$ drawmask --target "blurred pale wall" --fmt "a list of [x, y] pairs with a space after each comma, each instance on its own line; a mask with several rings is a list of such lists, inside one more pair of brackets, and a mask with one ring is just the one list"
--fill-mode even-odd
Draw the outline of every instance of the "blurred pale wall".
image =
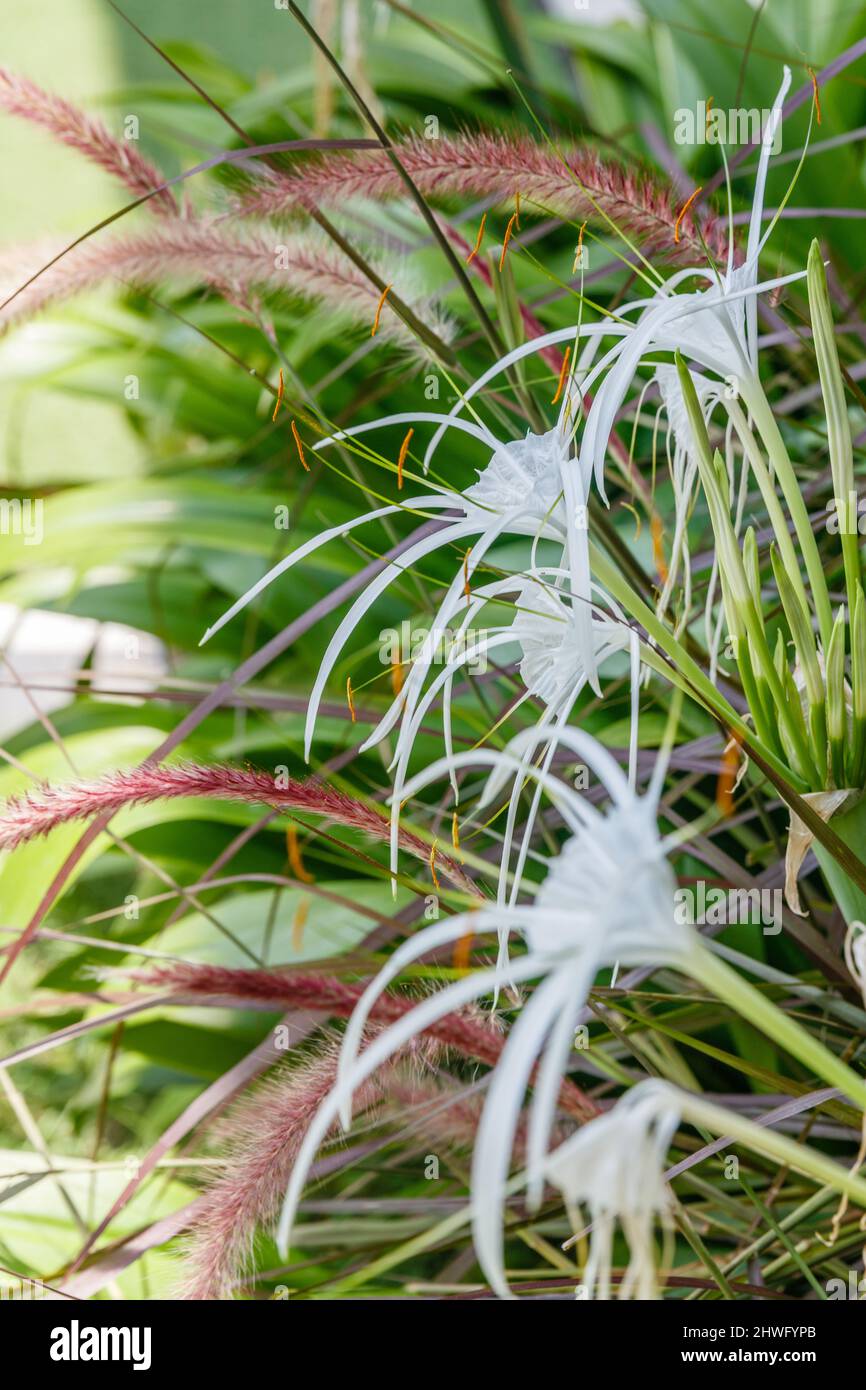
[[[55, 361], [60, 336], [49, 319], [41, 317], [0, 342], [0, 486], [29, 487], [70, 479], [122, 476], [138, 470], [141, 444], [130, 428], [121, 405], [73, 397], [33, 378], [33, 366]], [[101, 0], [0, 0], [0, 63], [101, 117], [112, 131], [121, 134], [123, 107], [115, 97], [130, 84], [180, 85], [180, 81], [157, 54]], [[27, 121], [0, 113], [0, 244], [26, 243], [45, 236], [73, 237], [122, 204], [125, 195], [114, 182], [78, 154]], [[308, 45], [287, 13], [276, 10], [272, 0], [122, 0], [127, 13], [155, 42], [176, 41], [203, 48], [251, 77], [278, 72], [308, 59]], [[88, 301], [75, 301], [69, 317], [88, 316]]]
[[[100, 0], [42, 0], [37, 4], [22, 0], [7, 0], [0, 8], [0, 51], [4, 65], [73, 100], [85, 102], [119, 84], [121, 78], [120, 49], [108, 7]], [[80, 230], [94, 215], [109, 210], [112, 187], [99, 171], [27, 122], [0, 114], [0, 168], [2, 172], [2, 240], [28, 239], [49, 229]]]
[[[120, 409], [105, 403], [76, 400], [49, 388], [19, 384], [17, 366], [39, 349], [40, 335], [46, 333], [42, 319], [31, 326], [13, 331], [0, 345], [0, 486], [26, 486], [31, 478], [39, 485], [56, 477], [82, 475], [97, 450], [106, 461], [104, 470], [110, 474], [113, 459], [128, 469], [138, 449]], [[56, 233], [75, 235], [117, 205], [117, 188], [97, 168], [26, 121], [0, 113], [0, 243], [21, 242]], [[104, 0], [8, 0], [0, 6], [0, 53], [5, 67], [83, 105], [121, 83], [120, 46]]]
[[[100, 0], [1, 0], [0, 11], [0, 61], [8, 67], [116, 122], [115, 107], [99, 108], [99, 99], [116, 92], [127, 82], [178, 82], [161, 59]], [[26, 122], [0, 114], [0, 180], [1, 241], [30, 238], [50, 230], [76, 231], [117, 206], [117, 189], [87, 162]], [[287, 15], [274, 9], [273, 0], [125, 0], [126, 13], [158, 42], [169, 38], [207, 47], [250, 76], [297, 60], [300, 34]]]

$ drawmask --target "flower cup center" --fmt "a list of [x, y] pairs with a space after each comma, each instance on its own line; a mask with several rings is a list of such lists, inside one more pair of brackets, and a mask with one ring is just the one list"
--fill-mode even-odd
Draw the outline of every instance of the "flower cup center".
[[479, 481], [467, 489], [467, 498], [482, 507], [504, 515], [525, 513], [527, 517], [541, 522], [562, 506], [560, 495], [562, 491], [561, 470], [569, 452], [557, 428], [540, 435], [528, 432], [525, 438], [500, 445], [485, 468], [479, 474]]

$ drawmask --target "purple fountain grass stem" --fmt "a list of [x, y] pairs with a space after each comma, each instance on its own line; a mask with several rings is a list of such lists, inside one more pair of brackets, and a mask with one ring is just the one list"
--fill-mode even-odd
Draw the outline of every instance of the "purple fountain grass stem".
[[[309, 703], [307, 698], [286, 696], [260, 690], [228, 696], [223, 703], [223, 707], [249, 711], [269, 710], [305, 714]], [[89, 695], [93, 689], [94, 672], [76, 672], [76, 681], [60, 684], [27, 680], [27, 689], [34, 693], [61, 693], [68, 696]], [[144, 699], [174, 704], [195, 705], [200, 697], [200, 689], [169, 689], [156, 686], [142, 687], [135, 692]], [[368, 724], [373, 727], [382, 715], [359, 703], [356, 696], [356, 720], [359, 725]], [[324, 717], [343, 718], [346, 712], [345, 702], [323, 701], [319, 709]], [[112, 687], [100, 682], [97, 693], [102, 696], [128, 696], [129, 688]], [[429, 724], [422, 724], [419, 732], [436, 737], [441, 731]], [[469, 747], [475, 742], [470, 736], [454, 734], [454, 741]], [[20, 682], [0, 679], [0, 689], [20, 689]], [[348, 761], [355, 757], [355, 750], [348, 750]]]
[[[319, 301], [370, 329], [380, 296], [376, 287], [342, 252], [317, 234], [274, 234], [270, 238], [260, 231], [237, 235], [224, 224], [174, 218], [140, 235], [99, 242], [82, 242], [52, 264], [60, 243], [41, 243], [0, 253], [0, 286], [5, 297], [28, 280], [41, 265], [47, 268], [10, 300], [0, 319], [2, 328], [47, 306], [115, 279], [146, 287], [161, 285], [168, 281], [215, 289], [237, 302], [247, 302], [258, 293], [287, 294]], [[417, 341], [385, 302], [377, 336], [417, 349]], [[416, 299], [413, 310], [440, 338], [453, 338], [453, 325], [428, 298]]]
[[[164, 799], [201, 797], [260, 804], [322, 816], [387, 842], [391, 823], [364, 802], [316, 781], [287, 779], [287, 786], [278, 786], [272, 774], [251, 769], [183, 764], [176, 766], [141, 766], [131, 770], [114, 772], [96, 780], [39, 787], [8, 802], [0, 818], [0, 850], [12, 850], [66, 823]], [[478, 891], [459, 864], [448, 855], [437, 853], [436, 868], [456, 886], [478, 898]], [[399, 839], [403, 850], [426, 862], [432, 851], [423, 839], [402, 828]]]
[[165, 1244], [193, 1226], [205, 1198], [199, 1197], [167, 1216], [159, 1219], [112, 1245], [89, 1263], [86, 1268], [65, 1282], [62, 1292], [72, 1299], [90, 1299], [118, 1276], [150, 1251]]
[[[754, 1117], [755, 1123], [767, 1127], [825, 1104], [842, 1096], [838, 1089], [828, 1087], [791, 1099], [772, 1109]], [[723, 1136], [710, 1142], [669, 1168], [665, 1174], [665, 1180], [670, 1181], [683, 1172], [693, 1167], [704, 1159], [724, 1150], [732, 1142], [728, 1137]]]
[[[214, 876], [210, 868], [193, 884], [184, 886], [189, 895], [208, 889], [213, 890], [252, 884], [294, 889], [301, 888], [310, 895], [351, 909], [359, 915], [377, 924], [376, 931], [394, 926], [395, 916], [386, 916], [370, 907], [363, 906], [344, 895], [328, 890], [318, 883], [303, 883], [298, 878], [276, 873], [247, 871], [233, 874]], [[131, 949], [128, 943], [113, 942], [72, 932], [41, 928], [38, 934], [39, 940], [57, 940], [90, 946], [111, 953], [129, 954]], [[180, 896], [182, 890], [177, 886], [165, 891], [139, 898], [137, 904], [140, 909], [172, 902]], [[128, 905], [123, 902], [82, 919], [74, 925], [89, 925], [111, 920], [123, 915]], [[154, 951], [138, 945], [132, 952], [145, 958], [171, 959], [171, 952]], [[246, 828], [252, 833], [246, 837], [245, 843], [279, 812], [272, 812]], [[42, 1006], [53, 1010], [53, 1006], [62, 996], [54, 992], [49, 1001], [42, 1001]], [[16, 935], [16, 928], [0, 926], [0, 934]], [[239, 836], [228, 847], [231, 856], [237, 852]], [[40, 1007], [32, 1002], [15, 1007]], [[87, 994], [80, 996], [79, 1002], [90, 998]], [[169, 919], [161, 930], [172, 924]], [[5, 1015], [0, 1009], [0, 1019]], [[182, 914], [188, 910], [181, 907]]]
[[[87, 1017], [47, 1035], [42, 1035], [18, 1048], [0, 1059], [0, 1065], [5, 1070], [23, 1061], [32, 1059], [98, 1029], [105, 1028], [168, 1002], [168, 996], [161, 1001], [153, 997], [146, 999], [135, 998], [130, 1002], [96, 1016]], [[91, 995], [91, 1002], [109, 1001], [110, 996], [101, 992]]]
[[[294, 1008], [324, 1013], [347, 1019], [353, 1012], [366, 987], [321, 974], [296, 971], [227, 968], [206, 964], [184, 963], [154, 969], [127, 972], [128, 977], [159, 989], [175, 994], [180, 998], [211, 998], [272, 1004], [275, 1009]], [[496, 1065], [505, 1044], [506, 1037], [478, 1019], [477, 1011], [467, 1010], [447, 1015], [424, 1030], [426, 1037], [491, 1067]], [[376, 1024], [387, 1025], [401, 1019], [417, 1005], [417, 999], [386, 990], [372, 1007], [370, 1018]], [[560, 1104], [571, 1116], [583, 1120], [598, 1112], [596, 1104], [569, 1080], [563, 1080], [560, 1092]]]
[[[0, 109], [43, 127], [62, 143], [81, 152], [120, 182], [139, 198], [160, 187], [167, 181], [161, 171], [140, 154], [134, 141], [121, 140], [111, 135], [102, 122], [91, 117], [66, 100], [46, 92], [31, 80], [0, 66]], [[170, 193], [165, 189], [152, 198], [152, 209], [164, 216], [177, 217], [177, 207]]]
[[[208, 868], [199, 877], [199, 885], [210, 883], [219, 875], [220, 870], [228, 864], [254, 836], [262, 832], [276, 815], [276, 811], [270, 810], [250, 825], [243, 828], [224, 848]], [[164, 929], [174, 924], [186, 912], [185, 903], [178, 902], [166, 920]]]
[[[831, 207], [824, 206], [803, 206], [779, 208], [773, 207], [765, 207], [762, 220], [768, 221], [777, 216], [782, 220], [807, 220], [813, 223], [820, 219], [838, 219], [861, 220], [866, 218], [866, 209], [845, 207]], [[733, 225], [748, 224], [752, 213], [745, 211], [733, 215]]]
[[784, 153], [777, 154], [774, 159], [774, 167], [791, 163], [798, 163], [804, 156], [810, 159], [819, 154], [851, 144], [860, 143], [866, 139], [866, 126], [860, 126], [848, 130], [836, 136], [823, 140], [811, 142], [808, 146], [801, 146], [794, 149], [786, 149]]
[[[63, 1292], [74, 1298], [89, 1299], [149, 1251], [193, 1227], [199, 1211], [206, 1199], [202, 1195], [170, 1215], [110, 1245], [97, 1255], [90, 1258], [84, 1268], [64, 1281]], [[312, 1170], [313, 1177], [325, 1176], [373, 1152], [377, 1146], [357, 1144], [317, 1163]]]
[[[820, 382], [816, 382], [791, 392], [773, 404], [773, 410], [778, 415], [790, 414], [815, 400], [821, 399], [822, 391]], [[846, 375], [854, 382], [866, 379], [866, 359], [855, 364], [846, 367]], [[826, 512], [816, 512], [817, 519], [826, 521]]]
[[[491, 197], [504, 204], [511, 203], [519, 189], [527, 213], [535, 203], [547, 211], [572, 220], [592, 219], [598, 209], [648, 250], [687, 264], [706, 260], [701, 237], [715, 257], [723, 262], [728, 249], [725, 222], [712, 214], [696, 223], [688, 212], [682, 221], [678, 242], [673, 241], [678, 212], [678, 196], [670, 186], [600, 157], [594, 150], [565, 150], [566, 166], [556, 151], [529, 138], [483, 132], [428, 141], [416, 136], [394, 146], [399, 160], [423, 195], [430, 198]], [[252, 185], [236, 204], [239, 211], [254, 216], [276, 216], [323, 205], [339, 206], [352, 197], [381, 200], [405, 197], [405, 185], [384, 151], [365, 151], [306, 162], [296, 174]]]
[[66, 100], [47, 92], [29, 79], [0, 66], [0, 109], [46, 129], [60, 142], [83, 153], [135, 194], [137, 201], [153, 200], [153, 211], [174, 217], [179, 211], [169, 190], [190, 178], [225, 164], [238, 166], [260, 178], [261, 171], [256, 161], [268, 156], [296, 151], [353, 150], [379, 148], [379, 141], [365, 138], [307, 138], [250, 145], [240, 150], [222, 150], [178, 174], [169, 177], [137, 151], [134, 141], [120, 140], [111, 135], [104, 125]]

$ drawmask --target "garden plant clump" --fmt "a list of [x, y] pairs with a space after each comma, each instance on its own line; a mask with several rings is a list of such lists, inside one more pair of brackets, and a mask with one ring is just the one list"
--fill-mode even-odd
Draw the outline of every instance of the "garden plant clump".
[[[646, 0], [605, 24], [552, 5], [313, 3], [252, 16], [273, 49], [267, 70], [205, 44], [164, 40], [116, 11], [117, 33], [152, 65], [96, 115], [20, 72], [0, 68], [0, 110], [95, 165], [113, 190], [107, 211], [71, 232], [60, 207], [39, 236], [0, 246], [0, 348], [11, 379], [0, 518], [5, 636], [0, 825], [0, 1004], [3, 1022], [0, 1266], [76, 1299], [544, 1298], [700, 1302], [859, 1297], [866, 1226], [866, 606], [863, 571], [862, 158], [866, 40], [808, 5], [729, 9]], [[64, 461], [61, 433], [38, 452], [23, 419], [59, 404], [116, 432]]]

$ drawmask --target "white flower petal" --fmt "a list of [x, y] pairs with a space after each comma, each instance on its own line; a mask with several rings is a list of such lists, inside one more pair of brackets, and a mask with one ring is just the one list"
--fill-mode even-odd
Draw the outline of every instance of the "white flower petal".
[[475, 522], [456, 522], [444, 529], [417, 542], [396, 561], [390, 563], [370, 584], [354, 603], [334, 634], [322, 659], [310, 697], [305, 728], [305, 760], [309, 760], [318, 709], [328, 677], [350, 635], [376, 600], [387, 588], [392, 581], [428, 554], [444, 545], [476, 533]]
[[388, 505], [363, 514], [344, 523], [327, 529], [303, 544], [286, 556], [274, 566], [248, 590], [208, 629], [200, 640], [199, 646], [203, 645], [277, 578], [330, 541], [359, 526], [406, 509], [454, 506], [454, 501], [445, 494], [433, 494], [413, 498], [400, 505]]
[[493, 1290], [502, 1298], [510, 1297], [503, 1265], [503, 1204], [515, 1134], [530, 1076], [549, 1032], [566, 1002], [573, 981], [570, 973], [549, 975], [536, 989], [513, 1026], [499, 1063], [495, 1069], [475, 1140], [471, 1182], [474, 1243], [479, 1262]]

